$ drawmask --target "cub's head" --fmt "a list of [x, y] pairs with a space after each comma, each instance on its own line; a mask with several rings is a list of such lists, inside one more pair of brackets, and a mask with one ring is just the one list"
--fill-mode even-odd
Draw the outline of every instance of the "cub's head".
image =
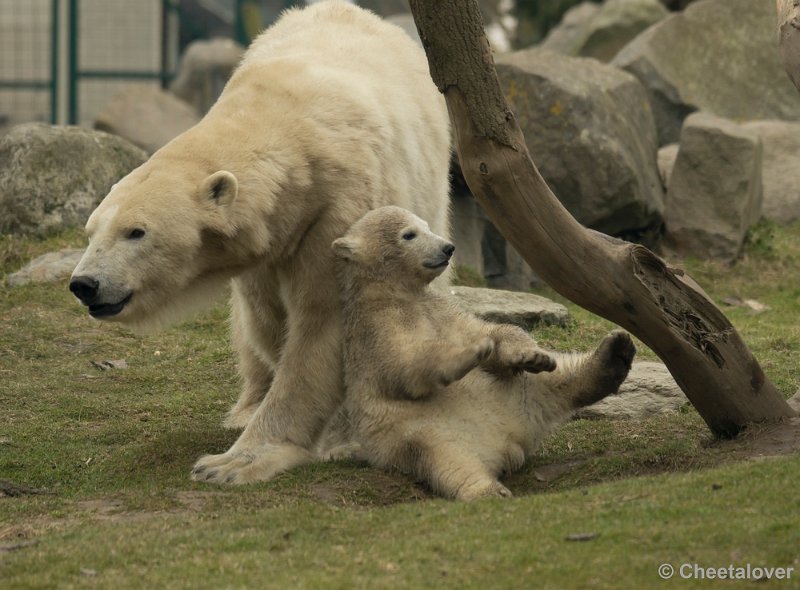
[[182, 317], [226, 291], [227, 280], [240, 269], [248, 255], [233, 237], [242, 230], [233, 215], [238, 192], [237, 180], [230, 172], [220, 171], [209, 175], [187, 169], [158, 170], [145, 164], [119, 182], [91, 215], [86, 226], [90, 244], [72, 275], [69, 288], [95, 318], [122, 322], [144, 330], [160, 327]]
[[400, 288], [424, 286], [441, 274], [447, 267], [455, 249], [453, 245], [431, 231], [427, 223], [407, 210], [393, 206], [387, 206], [369, 212], [351, 227], [345, 236], [334, 241], [332, 245], [335, 253], [343, 261], [340, 265], [342, 272], [354, 278], [359, 277], [369, 280], [379, 280], [391, 282]]

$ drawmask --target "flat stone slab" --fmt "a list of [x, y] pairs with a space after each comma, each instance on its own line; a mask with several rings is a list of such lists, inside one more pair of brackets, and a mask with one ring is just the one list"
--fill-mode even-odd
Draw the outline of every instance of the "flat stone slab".
[[530, 330], [540, 324], [564, 326], [569, 318], [569, 314], [566, 308], [562, 305], [544, 297], [529, 293], [508, 291], [492, 289], [460, 286], [447, 288], [463, 309], [486, 321], [497, 323], [514, 324], [526, 330]]
[[662, 362], [643, 361], [634, 363], [628, 376], [621, 386], [617, 394], [609, 396], [597, 403], [579, 410], [576, 414], [575, 418], [604, 419], [640, 419], [656, 415], [677, 412], [689, 401]]

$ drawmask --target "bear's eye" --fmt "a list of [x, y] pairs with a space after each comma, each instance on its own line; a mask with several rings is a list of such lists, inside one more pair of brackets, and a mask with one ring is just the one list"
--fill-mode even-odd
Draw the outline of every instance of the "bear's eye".
[[140, 228], [131, 229], [127, 236], [128, 239], [134, 240], [141, 239], [145, 234], [145, 230], [144, 230]]
[[413, 240], [417, 236], [416, 232], [412, 231], [406, 231], [402, 236], [403, 239], [409, 241], [409, 240]]

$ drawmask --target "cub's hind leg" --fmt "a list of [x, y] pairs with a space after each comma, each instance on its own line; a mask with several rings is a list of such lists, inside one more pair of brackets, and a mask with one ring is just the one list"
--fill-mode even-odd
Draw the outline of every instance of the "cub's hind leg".
[[628, 375], [636, 350], [629, 334], [619, 329], [608, 334], [595, 351], [586, 355], [570, 355], [557, 356], [558, 367], [555, 372], [541, 375], [551, 387], [560, 394], [558, 397], [569, 411], [595, 403], [609, 395], [615, 393]]
[[484, 497], [511, 497], [511, 492], [499, 482], [497, 476], [478, 456], [471, 454], [461, 446], [452, 443], [440, 442], [422, 443], [409, 442], [405, 447], [404, 453], [414, 475], [428, 483], [432, 489], [445, 497], [458, 500], [468, 501]]

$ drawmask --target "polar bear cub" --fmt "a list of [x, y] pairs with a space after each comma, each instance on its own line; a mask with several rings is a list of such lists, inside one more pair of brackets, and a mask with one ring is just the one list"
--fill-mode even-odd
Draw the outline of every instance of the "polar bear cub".
[[344, 313], [344, 366], [347, 395], [344, 409], [360, 456], [382, 468], [397, 468], [427, 482], [436, 491], [446, 497], [467, 500], [483, 496], [510, 496], [509, 490], [497, 480], [499, 475], [519, 468], [548, 433], [577, 409], [615, 393], [629, 372], [635, 349], [629, 335], [621, 330], [610, 333], [593, 353], [565, 355], [543, 351], [521, 328], [484, 322], [457, 309], [445, 296], [429, 288], [429, 283], [446, 269], [455, 246], [430, 231], [426, 222], [402, 208], [390, 206], [373, 210], [352, 226], [345, 236], [334, 241]]

